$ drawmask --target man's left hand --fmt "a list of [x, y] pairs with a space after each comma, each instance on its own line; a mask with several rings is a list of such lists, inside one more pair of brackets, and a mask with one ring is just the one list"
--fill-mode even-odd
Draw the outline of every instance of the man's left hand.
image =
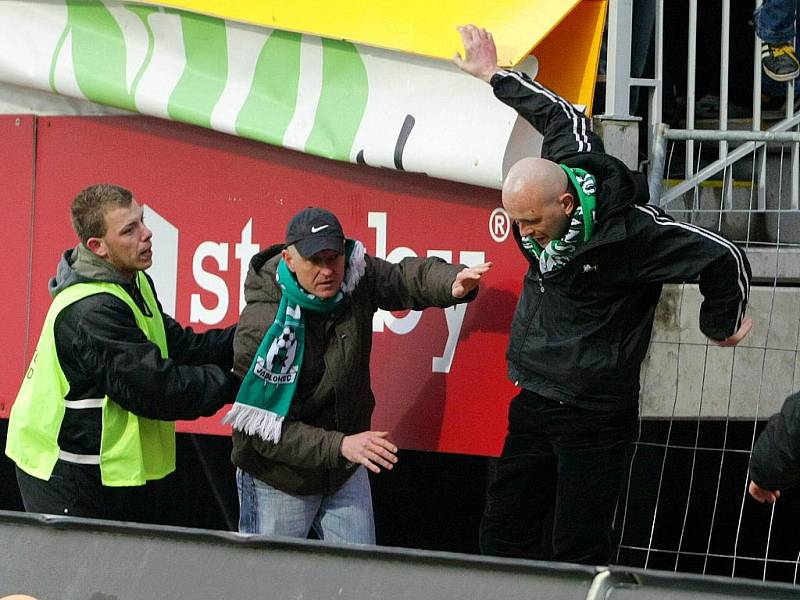
[[742, 324], [739, 329], [732, 335], [724, 340], [718, 341], [715, 340], [714, 343], [722, 347], [731, 347], [737, 345], [749, 333], [752, 328], [753, 324], [752, 318], [748, 316], [742, 322]]
[[452, 296], [459, 299], [464, 297], [477, 287], [483, 274], [489, 271], [492, 266], [492, 262], [488, 262], [465, 268], [458, 273], [452, 285]]

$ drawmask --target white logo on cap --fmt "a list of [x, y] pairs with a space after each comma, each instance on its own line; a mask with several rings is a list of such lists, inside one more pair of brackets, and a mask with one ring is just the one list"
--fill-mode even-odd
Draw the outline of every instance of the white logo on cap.
[[311, 229], [311, 233], [316, 233], [328, 227], [330, 225], [326, 224], [321, 226], [316, 227], [312, 226]]

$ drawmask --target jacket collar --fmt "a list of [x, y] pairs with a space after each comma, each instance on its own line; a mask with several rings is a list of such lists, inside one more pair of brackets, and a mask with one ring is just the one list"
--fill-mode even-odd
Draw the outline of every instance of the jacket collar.
[[[617, 212], [602, 221], [594, 223], [596, 228], [590, 240], [577, 248], [571, 260], [600, 246], [612, 243], [617, 242], [627, 237], [627, 227], [623, 213]], [[522, 247], [521, 236], [518, 226], [512, 222], [512, 232], [516, 243], [522, 253], [531, 265], [538, 271], [539, 267], [539, 261]]]

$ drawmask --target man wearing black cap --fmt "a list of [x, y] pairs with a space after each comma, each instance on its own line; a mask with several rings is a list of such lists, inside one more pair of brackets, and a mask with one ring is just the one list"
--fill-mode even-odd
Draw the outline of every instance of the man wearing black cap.
[[480, 278], [491, 266], [490, 262], [472, 267], [448, 264], [438, 258], [407, 258], [396, 264], [366, 255], [362, 242], [346, 239], [337, 217], [322, 208], [306, 208], [292, 218], [287, 228], [286, 243], [272, 246], [253, 257], [245, 283], [246, 306], [242, 313], [234, 342], [234, 371], [243, 377], [242, 388], [225, 420], [233, 426], [233, 462], [236, 466], [240, 505], [239, 532], [306, 538], [312, 527], [321, 539], [343, 543], [375, 543], [370, 487], [366, 469], [378, 473], [395, 465], [397, 448], [387, 437], [389, 433], [369, 430], [375, 400], [371, 390], [369, 369], [373, 314], [379, 309], [396, 310], [444, 307], [474, 299]]

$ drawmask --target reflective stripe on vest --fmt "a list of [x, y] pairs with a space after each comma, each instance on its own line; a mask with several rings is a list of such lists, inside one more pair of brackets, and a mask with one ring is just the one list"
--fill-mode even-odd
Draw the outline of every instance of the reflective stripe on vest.
[[92, 455], [76, 454], [60, 450], [58, 456], [59, 459], [64, 461], [78, 464], [99, 465], [100, 463], [100, 455]]
[[85, 399], [73, 401], [65, 400], [65, 408], [72, 409], [81, 409], [102, 408], [105, 398], [97, 398], [95, 399]]
[[[9, 418], [6, 453], [23, 471], [40, 479], [48, 480], [58, 459], [85, 464], [100, 464], [102, 484], [109, 486], [126, 486], [141, 485], [150, 480], [162, 478], [175, 470], [175, 422], [153, 420], [131, 414], [107, 396], [101, 399], [64, 400], [70, 386], [59, 363], [55, 345], [54, 323], [59, 313], [74, 302], [98, 293], [109, 293], [124, 301], [132, 311], [138, 325], [148, 339], [159, 347], [162, 357], [167, 358], [166, 335], [155, 295], [144, 273], [139, 272], [137, 281], [142, 297], [152, 316], [147, 317], [120, 284], [106, 283], [79, 283], [66, 288], [55, 297], [47, 314], [40, 338]], [[100, 455], [80, 455], [62, 451], [57, 443], [63, 417], [67, 408], [80, 410], [102, 408], [102, 434]]]

